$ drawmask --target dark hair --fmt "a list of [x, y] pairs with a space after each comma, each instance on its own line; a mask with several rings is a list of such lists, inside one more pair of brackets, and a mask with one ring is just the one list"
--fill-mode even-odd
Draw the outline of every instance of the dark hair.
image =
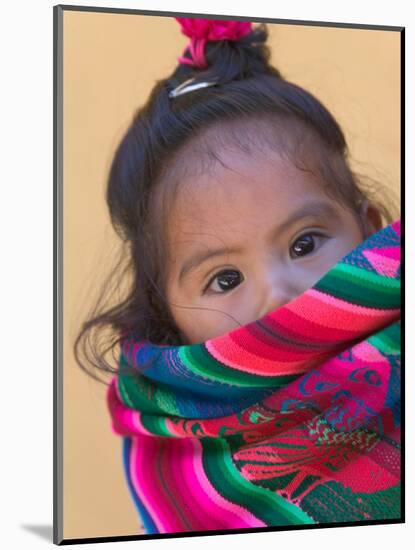
[[[130, 125], [115, 153], [109, 174], [106, 198], [112, 224], [122, 241], [119, 259], [103, 286], [101, 294], [87, 321], [83, 323], [74, 345], [75, 356], [79, 365], [95, 379], [102, 381], [87, 364], [107, 373], [118, 372], [105, 359], [105, 353], [112, 352], [124, 334], [159, 344], [179, 345], [185, 343], [170, 313], [165, 294], [165, 270], [163, 266], [166, 255], [161, 220], [165, 220], [164, 212], [175, 191], [175, 186], [167, 184], [174, 179], [171, 175], [190, 168], [183, 153], [197, 137], [201, 140], [211, 130], [219, 127], [225, 140], [231, 138], [246, 144], [248, 137], [232, 130], [234, 124], [249, 121], [262, 126], [260, 131], [249, 137], [252, 141], [264, 139], [271, 145], [277, 139], [279, 147], [297, 162], [304, 162], [304, 169], [315, 168], [330, 194], [356, 213], [363, 199], [367, 199], [389, 224], [393, 219], [392, 215], [369, 188], [363, 191], [362, 180], [352, 173], [347, 161], [348, 153], [345, 138], [339, 125], [325, 107], [307, 91], [283, 78], [280, 72], [270, 64], [270, 51], [266, 44], [267, 28], [262, 24], [237, 42], [225, 40], [207, 43], [206, 49], [207, 69], [201, 70], [180, 63], [170, 76], [156, 83], [146, 104], [136, 112]], [[203, 82], [218, 78], [217, 85], [196, 90], [171, 99], [168, 92], [192, 76]], [[112, 282], [128, 276], [132, 279], [126, 296], [111, 307], [104, 305], [110, 296], [108, 290]], [[211, 140], [206, 139], [207, 157], [215, 158]], [[105, 349], [102, 340], [105, 328], [110, 330]], [[86, 363], [81, 360], [81, 352], [86, 359]], [[265, 138], [265, 127], [270, 130]]]

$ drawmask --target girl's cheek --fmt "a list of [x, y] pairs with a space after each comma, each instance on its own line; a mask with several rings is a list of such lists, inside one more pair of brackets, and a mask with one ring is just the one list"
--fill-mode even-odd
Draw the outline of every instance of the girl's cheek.
[[260, 310], [261, 294], [261, 288], [252, 284], [247, 281], [245, 281], [241, 286], [234, 290], [237, 290], [229, 295], [226, 304], [223, 304], [226, 309], [240, 324], [244, 325], [257, 319]]

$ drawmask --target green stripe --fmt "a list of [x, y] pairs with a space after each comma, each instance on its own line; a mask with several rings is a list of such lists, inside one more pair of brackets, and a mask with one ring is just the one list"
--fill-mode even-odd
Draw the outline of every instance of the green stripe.
[[[307, 445], [291, 444], [279, 442], [274, 445], [277, 448], [281, 448], [300, 449], [306, 449], [308, 448]], [[267, 446], [272, 446], [269, 444], [267, 442]]]
[[382, 285], [395, 287], [400, 285], [400, 279], [396, 279], [374, 271], [369, 271], [363, 268], [342, 262], [340, 262], [332, 269], [333, 273], [338, 272], [346, 274], [346, 277], [352, 277], [357, 278], [360, 280], [364, 279], [365, 283], [374, 286]]
[[340, 263], [331, 270], [319, 281], [314, 286], [315, 289], [320, 290], [341, 299], [367, 307], [377, 307], [381, 304], [381, 309], [392, 309], [399, 308], [401, 303], [400, 280], [390, 278], [377, 274], [368, 272], [360, 268]]
[[256, 388], [271, 387], [277, 389], [289, 383], [298, 377], [298, 374], [294, 375], [268, 376], [243, 372], [222, 364], [213, 357], [202, 343], [201, 345], [184, 346], [179, 349], [179, 358], [191, 372], [204, 378], [214, 381], [230, 384], [239, 387], [250, 387], [255, 386]]
[[401, 348], [400, 336], [401, 336], [400, 326], [400, 322], [397, 322], [374, 334], [368, 338], [368, 342], [375, 347], [380, 351], [384, 353], [391, 354], [400, 354]]
[[142, 380], [131, 379], [131, 377], [123, 376], [119, 376], [119, 387], [122, 400], [128, 407], [140, 410], [140, 411], [148, 413], [158, 413], [162, 412], [159, 406], [151, 398], [151, 396], [147, 397], [143, 387], [142, 386]]
[[125, 386], [124, 380], [119, 375], [118, 380], [118, 387], [123, 403], [127, 405], [128, 407], [133, 408], [134, 408], [134, 400], [130, 399], [130, 396], [128, 391]]
[[315, 481], [319, 479], [319, 476], [313, 475], [307, 475], [294, 491], [290, 497], [295, 498], [300, 495], [308, 489]]
[[207, 477], [221, 495], [226, 499], [247, 509], [254, 515], [268, 525], [315, 524], [313, 520], [299, 508], [270, 490], [254, 485], [243, 477], [232, 461], [229, 447], [224, 439], [202, 438], [201, 442], [203, 447], [203, 464]]
[[[119, 377], [119, 388], [122, 399], [126, 405], [139, 411], [140, 413], [140, 419], [144, 427], [150, 432], [157, 435], [164, 435], [171, 436], [165, 424], [165, 417], [156, 415], [151, 413], [162, 412], [158, 406], [152, 401], [143, 398], [143, 394], [136, 391], [136, 386], [137, 380], [132, 384], [131, 377]], [[142, 412], [146, 409], [146, 413]], [[141, 377], [137, 378], [141, 380]]]
[[[120, 393], [123, 401], [128, 406], [144, 413], [166, 414], [180, 416], [180, 412], [177, 406], [175, 396], [164, 389], [160, 389], [157, 385], [138, 373], [135, 375], [118, 375]], [[121, 355], [120, 362], [121, 368], [125, 362], [125, 358]]]
[[150, 415], [146, 414], [142, 414], [140, 417], [142, 423], [146, 430], [147, 430], [153, 434], [161, 436], [166, 436], [173, 437], [172, 435], [166, 426], [165, 418], [161, 416]]

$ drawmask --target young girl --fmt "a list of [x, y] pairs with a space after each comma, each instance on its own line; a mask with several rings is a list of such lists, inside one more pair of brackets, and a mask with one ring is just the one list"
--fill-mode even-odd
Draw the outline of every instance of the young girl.
[[[324, 388], [347, 388], [342, 376], [332, 378], [334, 356], [368, 334], [389, 325], [396, 328], [399, 308], [396, 301], [376, 303], [378, 314], [361, 316], [357, 305], [350, 326], [330, 326], [325, 308], [332, 307], [328, 302], [317, 311], [305, 301], [343, 257], [368, 271], [360, 255], [362, 243], [393, 221], [393, 215], [357, 181], [348, 164], [346, 142], [338, 123], [322, 104], [307, 91], [285, 80], [269, 62], [266, 26], [254, 27], [248, 22], [177, 19], [190, 42], [173, 73], [156, 84], [145, 106], [137, 112], [115, 155], [108, 180], [107, 201], [113, 226], [127, 247], [132, 284], [126, 300], [86, 321], [74, 347], [80, 366], [94, 376], [80, 359], [79, 349], [92, 329], [110, 326], [114, 335], [110, 348], [121, 345], [118, 368], [113, 369], [95, 347], [93, 367], [116, 374], [109, 387], [108, 401], [115, 432], [124, 436], [124, 463], [127, 481], [147, 533], [370, 519], [375, 517], [360, 494], [337, 513], [319, 512], [304, 500], [331, 480], [314, 465], [310, 471], [291, 470], [275, 473], [282, 460], [281, 448], [275, 457], [263, 448], [263, 469], [271, 467], [266, 476], [252, 473], [244, 461], [258, 444], [277, 445], [288, 394], [298, 403], [294, 425], [309, 439], [318, 431], [316, 422], [327, 422], [341, 398], [315, 388], [308, 399], [298, 400], [299, 385], [315, 366], [330, 369]], [[281, 361], [281, 337], [271, 342], [257, 332], [272, 318], [273, 330], [287, 322], [289, 307], [302, 303], [296, 318], [290, 317], [291, 334], [313, 320], [301, 338], [311, 338], [298, 357], [300, 341], [292, 340], [297, 349]], [[397, 224], [375, 245], [382, 255], [380, 242], [397, 243]], [[220, 455], [228, 470], [216, 484], [211, 480], [219, 475], [213, 465]], [[359, 307], [374, 308], [365, 291]], [[355, 431], [371, 424], [367, 418], [352, 426]], [[396, 253], [388, 255], [396, 279]], [[320, 332], [312, 333], [318, 324], [327, 341], [318, 343]], [[396, 493], [387, 496], [394, 500], [392, 516], [397, 517]], [[386, 488], [396, 487], [388, 470]], [[379, 408], [376, 418], [382, 418], [382, 407], [371, 402], [372, 410]], [[348, 408], [354, 397], [341, 395]], [[226, 493], [229, 476], [237, 481]], [[266, 340], [266, 351], [253, 355]], [[316, 457], [317, 442], [308, 456]], [[198, 474], [190, 481], [192, 468]], [[209, 351], [209, 360], [201, 356]]]

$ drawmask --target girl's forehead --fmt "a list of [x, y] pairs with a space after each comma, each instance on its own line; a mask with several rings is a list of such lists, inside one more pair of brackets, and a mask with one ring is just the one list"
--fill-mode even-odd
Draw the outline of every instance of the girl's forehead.
[[248, 154], [236, 149], [225, 149], [221, 152], [219, 161], [206, 172], [184, 178], [179, 183], [169, 222], [171, 230], [186, 232], [199, 227], [241, 227], [258, 223], [261, 217], [283, 217], [290, 212], [301, 207], [306, 202], [319, 200], [330, 201], [317, 177], [313, 172], [301, 169], [288, 159], [274, 152], [266, 151], [259, 151]]

